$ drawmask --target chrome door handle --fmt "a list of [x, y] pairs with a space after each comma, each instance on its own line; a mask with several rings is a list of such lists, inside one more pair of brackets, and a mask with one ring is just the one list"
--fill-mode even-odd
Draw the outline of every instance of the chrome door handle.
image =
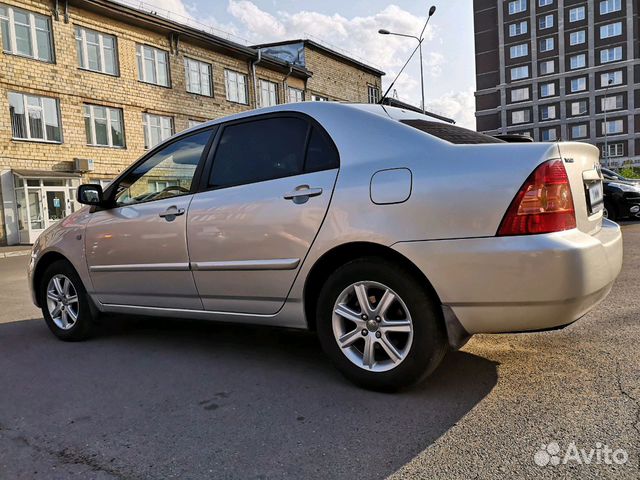
[[311, 188], [307, 185], [301, 185], [292, 192], [285, 194], [283, 198], [286, 200], [292, 200], [296, 203], [305, 203], [308, 199], [308, 198], [321, 195], [323, 191], [322, 188]]
[[171, 206], [165, 211], [159, 214], [159, 217], [164, 218], [168, 221], [172, 221], [175, 217], [183, 215], [185, 213], [185, 209], [181, 208], [178, 208], [174, 206]]

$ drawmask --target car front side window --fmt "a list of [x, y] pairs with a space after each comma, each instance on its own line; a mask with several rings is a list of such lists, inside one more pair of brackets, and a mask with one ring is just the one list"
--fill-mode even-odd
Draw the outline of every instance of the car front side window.
[[191, 193], [192, 184], [196, 170], [212, 134], [212, 130], [206, 130], [180, 139], [154, 153], [128, 173], [117, 185], [115, 196], [115, 205], [123, 206], [174, 197]]

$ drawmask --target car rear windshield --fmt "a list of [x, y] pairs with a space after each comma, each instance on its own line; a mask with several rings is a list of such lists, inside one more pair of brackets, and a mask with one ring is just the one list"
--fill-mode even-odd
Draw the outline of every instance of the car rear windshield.
[[505, 141], [480, 133], [460, 127], [440, 122], [427, 121], [416, 119], [399, 120], [405, 124], [439, 138], [454, 144], [474, 144], [497, 143], [506, 143]]

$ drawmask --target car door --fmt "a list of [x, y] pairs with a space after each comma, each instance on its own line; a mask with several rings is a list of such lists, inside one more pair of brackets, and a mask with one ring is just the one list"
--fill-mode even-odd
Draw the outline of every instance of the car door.
[[197, 173], [213, 134], [210, 128], [179, 138], [149, 155], [118, 179], [108, 191], [113, 207], [94, 212], [86, 230], [85, 245], [89, 270], [95, 293], [100, 303], [117, 305], [193, 309], [203, 309], [190, 271], [186, 237], [186, 215], [196, 187]]
[[284, 303], [298, 271], [325, 217], [331, 198], [339, 166], [337, 149], [325, 131], [308, 117], [281, 114], [274, 116], [261, 116], [224, 125], [219, 132], [211, 163], [201, 185], [205, 190], [195, 195], [190, 207], [188, 219], [188, 242], [193, 275], [205, 309], [211, 311], [262, 314], [275, 314]]

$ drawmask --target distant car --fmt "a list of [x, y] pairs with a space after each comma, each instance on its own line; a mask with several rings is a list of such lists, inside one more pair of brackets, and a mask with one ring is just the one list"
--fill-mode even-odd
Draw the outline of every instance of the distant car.
[[205, 319], [316, 330], [323, 348], [344, 376], [367, 388], [396, 389], [418, 382], [436, 368], [448, 348], [459, 348], [471, 334], [530, 331], [562, 327], [580, 318], [608, 294], [622, 266], [622, 236], [618, 225], [603, 218], [603, 192], [596, 147], [581, 143], [510, 143], [388, 106], [304, 102], [246, 112], [192, 128], [155, 147], [120, 175], [104, 192], [99, 185], [81, 185], [77, 200], [88, 205], [43, 233], [33, 247], [29, 273], [34, 302], [40, 306], [49, 329], [61, 340], [79, 340], [90, 334], [95, 317], [102, 312]]
[[633, 184], [640, 185], [640, 179], [634, 179], [625, 177], [614, 171], [606, 168], [602, 168], [601, 170], [605, 181], [609, 180], [610, 181], [618, 181]]
[[640, 218], [640, 184], [634, 184], [618, 181], [612, 181], [605, 179], [604, 184], [604, 216], [613, 221], [629, 218]]

